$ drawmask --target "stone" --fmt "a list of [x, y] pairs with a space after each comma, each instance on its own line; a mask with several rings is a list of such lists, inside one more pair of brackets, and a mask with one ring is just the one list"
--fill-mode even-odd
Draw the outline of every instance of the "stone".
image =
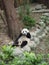
[[47, 9], [47, 6], [43, 5], [42, 7], [43, 9]]
[[40, 29], [40, 26], [38, 22], [36, 25], [36, 28]]
[[49, 33], [49, 26], [47, 26], [46, 29]]
[[39, 39], [42, 39], [42, 36], [38, 36]]
[[36, 27], [36, 32], [35, 30], [36, 35], [40, 33], [41, 30], [37, 28]]
[[35, 10], [41, 10], [42, 8], [42, 6], [40, 5], [36, 5]]
[[42, 38], [46, 36], [45, 32], [43, 32], [42, 36], [41, 34]]
[[43, 32], [43, 34], [37, 37], [40, 39], [41, 39], [47, 35]]
[[31, 50], [29, 46], [27, 45], [21, 49], [23, 50], [21, 51], [26, 52], [24, 51], [30, 52]]
[[31, 36], [31, 38], [35, 37], [37, 34], [35, 32], [34, 30], [34, 32], [30, 32]]
[[17, 47], [13, 49], [13, 51], [12, 55], [17, 56], [21, 55], [22, 53], [23, 55], [23, 50], [22, 52], [21, 48]]
[[41, 43], [39, 42], [39, 38], [38, 37], [34, 37], [34, 42], [37, 44]]
[[49, 18], [49, 13], [45, 13], [41, 15], [45, 16], [48, 16]]
[[49, 20], [47, 20], [46, 23], [49, 24]]
[[45, 44], [40, 44], [40, 49], [42, 50], [46, 50], [46, 48]]
[[46, 17], [47, 16], [43, 15], [41, 16], [41, 20], [46, 19]]
[[44, 22], [40, 21], [42, 22], [39, 22], [40, 26], [45, 27], [46, 26]]
[[31, 48], [37, 47], [35, 46], [37, 45], [34, 41], [30, 41], [30, 44], [27, 45]]
[[46, 35], [48, 33], [46, 29], [45, 28], [44, 32]]

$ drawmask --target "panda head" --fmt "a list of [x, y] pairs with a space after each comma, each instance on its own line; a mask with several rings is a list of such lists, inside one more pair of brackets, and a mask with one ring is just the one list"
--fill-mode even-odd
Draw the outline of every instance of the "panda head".
[[21, 34], [26, 36], [27, 38], [31, 38], [31, 35], [28, 29], [24, 28], [23, 30], [22, 28]]

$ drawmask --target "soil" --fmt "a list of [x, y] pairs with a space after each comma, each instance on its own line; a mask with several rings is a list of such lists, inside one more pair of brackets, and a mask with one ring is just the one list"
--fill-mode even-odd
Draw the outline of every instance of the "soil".
[[[42, 53], [46, 54], [49, 53], [49, 34], [44, 38], [42, 39], [40, 43], [37, 47], [33, 49], [33, 52], [38, 53]], [[0, 31], [0, 45], [8, 44], [11, 40], [7, 33], [3, 32], [5, 31]], [[32, 12], [31, 16], [38, 22], [40, 21], [40, 16], [44, 13], [39, 12], [39, 13], [34, 12], [36, 13]], [[1, 21], [0, 19], [0, 23], [1, 25]], [[4, 30], [6, 29], [3, 27], [1, 27], [5, 29]], [[33, 9], [33, 6], [32, 7]], [[5, 24], [4, 23], [4, 25], [5, 25]], [[1, 30], [1, 29], [0, 28], [0, 30]]]

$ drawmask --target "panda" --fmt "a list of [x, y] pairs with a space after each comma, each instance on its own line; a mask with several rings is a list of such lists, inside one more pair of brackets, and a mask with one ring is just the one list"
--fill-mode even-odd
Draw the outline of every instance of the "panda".
[[12, 46], [17, 46], [22, 48], [26, 46], [30, 41], [31, 35], [28, 29], [24, 28], [25, 29], [21, 29], [23, 30], [21, 31], [19, 36], [18, 37], [14, 42]]

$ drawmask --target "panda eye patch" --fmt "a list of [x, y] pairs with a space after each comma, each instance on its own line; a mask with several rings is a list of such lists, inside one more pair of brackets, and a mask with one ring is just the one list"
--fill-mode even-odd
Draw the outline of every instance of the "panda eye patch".
[[28, 32], [26, 31], [25, 31], [26, 33]]
[[23, 32], [24, 34], [24, 31]]

